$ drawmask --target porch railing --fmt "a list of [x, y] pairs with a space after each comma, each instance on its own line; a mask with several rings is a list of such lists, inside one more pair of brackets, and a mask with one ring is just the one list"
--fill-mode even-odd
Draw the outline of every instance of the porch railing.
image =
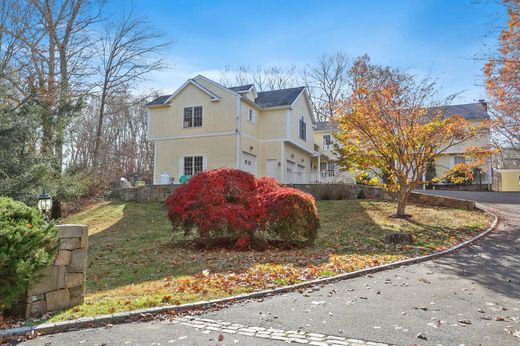
[[337, 176], [339, 172], [335, 171], [324, 170], [322, 171], [311, 171], [291, 172], [287, 172], [286, 179], [287, 179], [287, 183], [292, 184], [303, 184], [324, 183], [333, 178]]

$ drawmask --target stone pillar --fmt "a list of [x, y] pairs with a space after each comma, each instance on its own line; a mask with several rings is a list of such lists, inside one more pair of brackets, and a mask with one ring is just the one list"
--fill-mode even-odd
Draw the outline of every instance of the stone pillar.
[[22, 303], [23, 309], [23, 313], [26, 318], [36, 317], [48, 312], [63, 310], [83, 303], [84, 297], [86, 276], [87, 260], [88, 238], [88, 228], [84, 225], [57, 225], [58, 231], [57, 237], [59, 242], [58, 250], [53, 264], [41, 271], [36, 279], [31, 282], [26, 297]]

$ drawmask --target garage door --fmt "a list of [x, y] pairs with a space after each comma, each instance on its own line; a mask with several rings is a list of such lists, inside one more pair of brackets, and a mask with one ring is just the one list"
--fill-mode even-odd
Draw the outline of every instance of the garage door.
[[242, 156], [241, 161], [242, 159], [241, 165], [241, 169], [255, 175], [256, 177], [257, 173], [257, 159], [255, 155], [250, 154], [246, 152], [242, 152]]

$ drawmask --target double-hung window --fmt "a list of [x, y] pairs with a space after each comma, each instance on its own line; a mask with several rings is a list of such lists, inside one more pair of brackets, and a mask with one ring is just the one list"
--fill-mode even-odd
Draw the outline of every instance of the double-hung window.
[[189, 157], [184, 157], [184, 175], [190, 176], [194, 175], [203, 171], [203, 157], [201, 156], [187, 156]]
[[302, 116], [299, 121], [299, 138], [305, 141], [306, 141], [306, 131], [307, 127], [303, 116]]
[[331, 139], [331, 135], [329, 134], [325, 135], [323, 135], [323, 149], [326, 150], [330, 150], [332, 146]]
[[454, 159], [455, 165], [460, 164], [465, 164], [466, 162], [466, 158], [463, 156], [456, 156]]
[[195, 127], [201, 127], [202, 125], [202, 117], [203, 115], [202, 106], [197, 106], [193, 107], [184, 107], [183, 126], [184, 128]]

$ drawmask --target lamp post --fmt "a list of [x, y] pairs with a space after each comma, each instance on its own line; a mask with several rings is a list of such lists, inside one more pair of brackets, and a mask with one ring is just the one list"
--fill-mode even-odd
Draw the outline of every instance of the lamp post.
[[37, 203], [38, 208], [43, 214], [47, 216], [50, 211], [52, 207], [52, 200], [50, 195], [44, 191], [40, 194], [38, 196], [38, 205]]

